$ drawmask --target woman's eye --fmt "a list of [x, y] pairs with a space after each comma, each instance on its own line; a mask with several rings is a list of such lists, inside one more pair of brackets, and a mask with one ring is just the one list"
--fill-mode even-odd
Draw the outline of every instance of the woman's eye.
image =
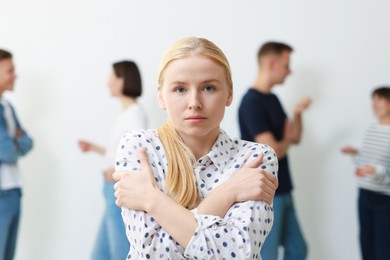
[[180, 93], [184, 93], [185, 91], [186, 90], [182, 87], [177, 87], [175, 90], [175, 92]]
[[215, 88], [214, 86], [205, 86], [204, 89], [206, 92], [210, 92], [216, 89]]

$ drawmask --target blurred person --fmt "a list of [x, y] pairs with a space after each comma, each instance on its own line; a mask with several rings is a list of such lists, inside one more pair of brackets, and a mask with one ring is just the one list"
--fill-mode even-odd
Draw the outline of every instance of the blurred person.
[[105, 156], [107, 167], [103, 172], [104, 178], [104, 194], [106, 205], [104, 214], [94, 248], [92, 255], [92, 260], [121, 260], [125, 259], [129, 251], [130, 246], [126, 236], [126, 231], [121, 216], [121, 209], [115, 204], [114, 189], [113, 190], [114, 181], [112, 175], [114, 171], [116, 151], [120, 139], [124, 133], [131, 130], [142, 129], [147, 128], [147, 117], [144, 110], [136, 99], [142, 94], [142, 88], [140, 72], [136, 64], [132, 61], [122, 61], [113, 64], [108, 83], [109, 88], [111, 95], [119, 100], [122, 106], [122, 110], [112, 130], [109, 146], [106, 148], [85, 140], [79, 140], [80, 149], [84, 152], [94, 152]]
[[389, 245], [390, 239], [390, 87], [385, 86], [375, 89], [372, 93], [372, 109], [378, 121], [369, 125], [366, 132], [361, 149], [350, 146], [346, 146], [341, 149], [342, 153], [353, 156], [355, 163], [355, 172], [358, 182], [359, 192], [358, 207], [360, 231], [360, 247], [363, 260], [377, 260], [390, 259], [390, 249]]
[[271, 92], [274, 87], [284, 82], [287, 76], [291, 73], [290, 66], [290, 55], [293, 50], [289, 45], [278, 42], [267, 42], [260, 47], [257, 58], [258, 64], [257, 78], [251, 87], [243, 97], [239, 109], [239, 121], [241, 136], [242, 139], [254, 142], [267, 144], [275, 150], [279, 161], [279, 173], [278, 171], [279, 184], [274, 201], [274, 225], [262, 249], [261, 254], [262, 258], [268, 260], [274, 260], [278, 259], [279, 245], [284, 248], [284, 260], [301, 259], [307, 258], [307, 246], [302, 233], [294, 207], [294, 201], [291, 193], [293, 189], [287, 154], [290, 147], [300, 143], [302, 132], [302, 113], [307, 109], [311, 102], [311, 98], [305, 97], [296, 105], [293, 118], [289, 120], [277, 96]]
[[5, 260], [12, 260], [14, 257], [16, 246], [21, 208], [21, 201], [22, 179], [21, 173], [17, 165], [19, 158], [27, 154], [32, 148], [33, 142], [21, 124], [11, 103], [3, 97], [4, 91], [13, 91], [16, 78], [15, 68], [12, 55], [10, 52], [0, 49], [0, 231], [0, 259]]

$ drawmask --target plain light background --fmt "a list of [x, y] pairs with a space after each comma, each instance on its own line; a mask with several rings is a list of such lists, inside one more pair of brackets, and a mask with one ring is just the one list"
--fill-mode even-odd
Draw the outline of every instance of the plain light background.
[[255, 78], [257, 48], [267, 40], [285, 41], [294, 47], [291, 64], [293, 73], [282, 86], [276, 88], [286, 111], [289, 115], [301, 97], [312, 96], [313, 104], [304, 116], [305, 127], [302, 143], [289, 152], [295, 188], [294, 195], [298, 214], [309, 248], [309, 259], [359, 259], [358, 235], [356, 207], [357, 193], [352, 161], [339, 153], [341, 145], [352, 144], [359, 146], [366, 126], [375, 120], [371, 112], [370, 95], [373, 88], [390, 82], [390, 19], [388, 13], [390, 1], [310, 1], [254, 0], [240, 1], [218, 0], [146, 0], [142, 1], [126, 0], [95, 1], [79, 0], [57, 1], [0, 0], [0, 47], [12, 51], [19, 76], [15, 91], [5, 96], [12, 100], [23, 124], [35, 141], [34, 151], [19, 162], [25, 178], [22, 215], [16, 259], [48, 260], [89, 259], [103, 210], [102, 181], [103, 160], [99, 156], [80, 153], [77, 144], [78, 138], [85, 138], [103, 145], [107, 143], [112, 123], [120, 108], [117, 101], [109, 96], [106, 81], [113, 62], [123, 59], [134, 59], [141, 69], [145, 95], [139, 100], [149, 114], [149, 127], [154, 128], [165, 122], [165, 113], [158, 108], [156, 100], [156, 75], [161, 54], [175, 41], [186, 36], [206, 37], [216, 43], [227, 55], [232, 67], [235, 97], [233, 104], [226, 111], [223, 127], [233, 137], [239, 136], [237, 111], [241, 98]]

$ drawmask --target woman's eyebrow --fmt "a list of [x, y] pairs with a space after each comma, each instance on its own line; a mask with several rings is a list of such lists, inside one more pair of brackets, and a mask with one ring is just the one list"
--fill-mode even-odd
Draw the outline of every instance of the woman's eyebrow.
[[185, 82], [181, 81], [173, 81], [168, 84], [170, 85], [185, 85]]
[[221, 82], [217, 79], [209, 79], [211, 80], [206, 80], [202, 82], [202, 84], [211, 83], [219, 83]]

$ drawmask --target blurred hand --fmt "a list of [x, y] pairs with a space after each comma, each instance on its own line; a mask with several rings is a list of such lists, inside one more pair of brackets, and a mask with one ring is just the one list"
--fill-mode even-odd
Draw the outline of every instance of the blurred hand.
[[23, 132], [21, 128], [17, 128], [16, 133], [16, 137], [19, 138], [23, 136]]
[[312, 101], [310, 97], [305, 97], [301, 99], [297, 104], [295, 108], [295, 111], [293, 111], [297, 114], [300, 114], [309, 107]]
[[375, 171], [375, 168], [371, 166], [367, 165], [359, 167], [355, 170], [355, 175], [359, 177], [371, 176], [374, 175]]
[[347, 154], [354, 155], [358, 153], [358, 149], [355, 148], [351, 146], [344, 146], [346, 147], [342, 147], [341, 150], [342, 153]]
[[92, 146], [93, 144], [87, 141], [83, 140], [80, 140], [79, 139], [78, 144], [80, 148], [83, 152], [88, 152], [92, 150]]

